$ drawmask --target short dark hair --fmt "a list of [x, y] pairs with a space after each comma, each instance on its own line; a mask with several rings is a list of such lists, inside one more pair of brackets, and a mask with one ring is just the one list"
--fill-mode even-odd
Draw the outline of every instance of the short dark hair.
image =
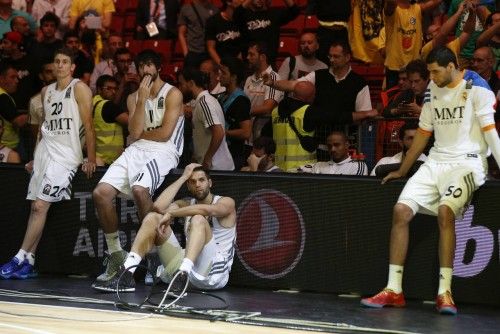
[[178, 74], [178, 77], [182, 76], [186, 81], [192, 81], [196, 84], [195, 85], [201, 88], [207, 89], [209, 81], [209, 74], [203, 72], [198, 69], [191, 67], [185, 67], [187, 68], [183, 68]]
[[49, 11], [45, 13], [40, 20], [40, 26], [44, 26], [42, 25], [47, 22], [52, 22], [54, 23], [56, 28], [60, 28], [59, 27], [61, 21], [59, 17], [55, 14], [52, 12]]
[[11, 69], [16, 69], [16, 68], [12, 62], [8, 60], [4, 60], [0, 61], [0, 75], [4, 76], [10, 68]]
[[417, 73], [425, 80], [429, 79], [430, 74], [428, 70], [427, 65], [423, 60], [418, 59], [411, 61], [406, 67], [406, 72], [408, 75], [412, 73]]
[[151, 49], [145, 49], [140, 52], [135, 59], [135, 64], [137, 69], [139, 69], [140, 65], [141, 64], [145, 64], [149, 62], [152, 62], [156, 67], [159, 72], [160, 69], [162, 60], [161, 59], [161, 55], [153, 50]]
[[117, 84], [118, 84], [118, 81], [114, 77], [110, 75], [105, 74], [100, 76], [99, 77], [96, 82], [96, 88], [101, 89], [102, 89], [107, 82], [113, 82]]
[[349, 138], [346, 133], [342, 131], [334, 130], [328, 134], [327, 138], [333, 135], [337, 135], [342, 137], [344, 141], [345, 142], [349, 142]]
[[205, 174], [207, 178], [207, 179], [211, 179], [210, 173], [208, 169], [207, 169], [202, 166], [198, 166], [194, 168], [193, 169], [193, 173], [199, 171], [203, 171]]
[[263, 54], [267, 56], [269, 52], [268, 51], [269, 49], [266, 43], [262, 41], [253, 41], [248, 44], [248, 49], [253, 48], [251, 47], [256, 47], [257, 51], [259, 55]]
[[331, 43], [330, 48], [339, 46], [342, 47], [344, 55], [347, 54], [352, 55], [352, 51], [350, 45], [346, 41], [340, 40], [336, 40]]
[[245, 79], [245, 66], [242, 60], [238, 58], [234, 57], [226, 57], [228, 56], [221, 58], [221, 63], [219, 63], [223, 66], [225, 66], [228, 68], [231, 75], [235, 75], [237, 80], [236, 84], [239, 86]]
[[121, 47], [123, 48], [119, 48], [115, 51], [114, 58], [116, 60], [118, 55], [127, 54], [129, 54], [133, 56], [132, 52], [127, 48], [125, 47]]
[[454, 64], [456, 68], [458, 68], [458, 64], [456, 55], [453, 51], [446, 47], [442, 46], [443, 47], [438, 47], [433, 49], [429, 54], [426, 59], [426, 64], [431, 64], [436, 62], [439, 66], [444, 67], [448, 66], [449, 62]]
[[78, 41], [81, 41], [80, 37], [77, 32], [78, 31], [72, 30], [70, 30], [66, 32], [63, 37], [63, 42], [66, 43], [69, 38], [74, 37], [78, 39]]
[[399, 129], [399, 133], [398, 134], [401, 141], [404, 139], [405, 133], [408, 130], [417, 130], [418, 128], [418, 122], [416, 121], [406, 121], [404, 125]]
[[26, 22], [27, 20], [24, 16], [18, 15], [16, 16], [15, 16], [11, 19], [10, 26], [10, 30], [13, 31], [15, 30], [13, 28], [18, 18], [21, 18], [25, 20]]
[[253, 147], [257, 149], [264, 149], [264, 152], [269, 155], [270, 154], [275, 154], [276, 150], [276, 144], [272, 137], [262, 136], [260, 137], [259, 137], [253, 141]]
[[70, 58], [72, 63], [74, 64], [75, 62], [76, 57], [76, 53], [71, 49], [67, 47], [63, 47], [55, 51], [54, 55], [54, 59], [55, 61], [55, 57], [59, 54], [67, 56]]

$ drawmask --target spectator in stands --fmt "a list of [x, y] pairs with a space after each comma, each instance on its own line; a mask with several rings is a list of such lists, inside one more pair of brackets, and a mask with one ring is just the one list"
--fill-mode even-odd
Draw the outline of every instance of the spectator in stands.
[[222, 0], [222, 5], [221, 12], [212, 16], [207, 20], [206, 31], [207, 51], [212, 60], [219, 64], [222, 57], [241, 57], [242, 45], [242, 37], [240, 31], [239, 24], [233, 20], [233, 15], [236, 5], [234, 0]]
[[[452, 0], [449, 7], [447, 16], [452, 17], [455, 12], [459, 10], [459, 5], [463, 2], [469, 2], [468, 8], [474, 6], [475, 8], [476, 22], [474, 31], [471, 35], [468, 42], [466, 44], [462, 49], [459, 59], [459, 65], [463, 68], [470, 68], [472, 55], [476, 47], [476, 42], [483, 30], [483, 25], [486, 20], [492, 11], [495, 11], [495, 4], [491, 1], [488, 5], [487, 1], [475, 0]], [[460, 19], [459, 23], [456, 25], [455, 36], [459, 37], [462, 33], [465, 23], [470, 15], [474, 15], [474, 11], [464, 10], [464, 12]]]
[[18, 112], [15, 102], [11, 95], [16, 92], [19, 80], [17, 70], [13, 65], [3, 59], [0, 63], [0, 116], [4, 121], [4, 131], [1, 143], [12, 149], [16, 149], [19, 143], [19, 129], [25, 126], [29, 115]]
[[[312, 107], [311, 119], [316, 125], [316, 134], [320, 145], [325, 145], [327, 135], [333, 130], [342, 130], [346, 126], [377, 116], [378, 112], [372, 108], [369, 88], [364, 78], [352, 71], [349, 63], [351, 59], [351, 51], [349, 45], [343, 42], [334, 42], [331, 46], [329, 51], [330, 65], [329, 69], [316, 70], [297, 80], [286, 80], [276, 81], [270, 75], [264, 77], [264, 83], [275, 89], [289, 92], [293, 91], [298, 81], [308, 81], [315, 85], [315, 98]], [[317, 152], [319, 160], [329, 159], [329, 154], [320, 146]], [[332, 109], [332, 101], [334, 101], [336, 109]]]
[[74, 63], [75, 65], [75, 69], [72, 77], [78, 78], [85, 82], [89, 82], [92, 71], [93, 73], [94, 63], [91, 54], [85, 52], [80, 48], [81, 44], [80, 38], [77, 32], [73, 31], [69, 31], [65, 34], [63, 42], [65, 46], [71, 49], [75, 52], [76, 56]]
[[208, 85], [208, 90], [212, 95], [217, 96], [225, 91], [225, 87], [221, 85], [220, 80], [220, 65], [211, 59], [205, 59], [200, 65], [199, 69], [208, 76], [209, 80]]
[[11, 31], [11, 22], [14, 17], [18, 16], [22, 16], [26, 18], [29, 22], [30, 28], [33, 33], [37, 30], [37, 26], [36, 22], [31, 15], [24, 11], [20, 10], [14, 9], [12, 0], [2, 0], [0, 3], [0, 36], [3, 36], [5, 32]]
[[51, 12], [47, 12], [40, 20], [40, 29], [41, 33], [38, 42], [34, 44], [33, 50], [34, 54], [42, 59], [53, 59], [55, 52], [63, 47], [63, 40], [56, 38], [56, 32], [60, 24], [60, 19], [55, 14]]
[[133, 57], [128, 48], [118, 48], [114, 55], [114, 62], [116, 70], [113, 74], [113, 77], [118, 81], [118, 91], [117, 91], [113, 102], [119, 106], [122, 111], [127, 111], [127, 107], [126, 102], [129, 95], [137, 90], [139, 86], [139, 76], [137, 75], [135, 66], [133, 62]]
[[[136, 10], [136, 31], [135, 38], [142, 40], [151, 38], [158, 39], [172, 39], [177, 37], [177, 22], [180, 6], [180, 0], [139, 0]], [[154, 23], [158, 32], [157, 34], [151, 35], [148, 31], [147, 25], [153, 23]]]
[[424, 95], [429, 82], [429, 72], [426, 63], [419, 59], [409, 62], [406, 68], [409, 83], [411, 87], [410, 89], [402, 92], [385, 108], [383, 116], [387, 118], [404, 116], [411, 117], [419, 117], [424, 99]]
[[299, 172], [318, 174], [353, 175], [368, 175], [368, 167], [364, 161], [354, 160], [349, 156], [349, 141], [347, 136], [344, 132], [334, 131], [327, 136], [327, 147], [331, 157], [330, 161], [324, 162], [318, 162], [312, 165], [306, 165], [298, 168]]
[[243, 61], [234, 57], [223, 57], [221, 61], [220, 70], [220, 81], [222, 86], [226, 88], [225, 92], [219, 95], [218, 99], [223, 109], [225, 121], [225, 133], [229, 149], [235, 165], [235, 170], [240, 170], [244, 165], [248, 155], [245, 142], [250, 139], [252, 127], [252, 123], [250, 117], [250, 111], [251, 105], [249, 99], [240, 87], [243, 82], [245, 73], [245, 69]]
[[274, 8], [269, 6], [270, 1], [264, 0], [246, 0], [241, 2], [241, 5], [236, 8], [233, 15], [234, 21], [240, 25], [240, 31], [243, 37], [243, 51], [247, 51], [251, 45], [251, 43], [262, 42], [267, 45], [267, 60], [269, 64], [274, 64], [279, 47], [280, 26], [284, 25], [296, 18], [300, 12], [294, 0], [283, 0], [287, 8]]
[[270, 86], [264, 84], [264, 75], [268, 76], [271, 80], [276, 81], [280, 79], [279, 75], [273, 70], [268, 60], [268, 50], [266, 45], [262, 42], [251, 42], [248, 49], [247, 58], [252, 75], [247, 78], [244, 87], [244, 91], [251, 101], [251, 109], [250, 114], [253, 120], [253, 125], [252, 132], [253, 138], [257, 138], [263, 135], [272, 137], [271, 131], [263, 131], [264, 127], [270, 122], [272, 110], [276, 107], [283, 97], [283, 93]]
[[32, 52], [32, 47], [36, 41], [34, 37], [34, 33], [31, 31], [28, 20], [22, 16], [17, 16], [12, 19], [11, 24], [11, 31], [16, 31], [20, 33], [23, 37], [23, 41], [21, 49], [26, 52]]
[[198, 68], [202, 61], [209, 58], [206, 48], [205, 33], [205, 29], [208, 18], [216, 14], [219, 10], [208, 0], [193, 0], [192, 3], [187, 3], [182, 6], [178, 19], [178, 43], [180, 43], [181, 49], [184, 56], [184, 67], [193, 67]]
[[4, 126], [5, 122], [3, 118], [1, 116], [0, 119], [0, 163], [20, 163], [21, 159], [18, 153], [14, 150], [10, 148], [3, 144], [2, 143], [2, 139], [4, 131]]
[[234, 170], [234, 163], [231, 155], [229, 151], [225, 136], [225, 123], [223, 111], [218, 101], [206, 90], [208, 78], [205, 73], [191, 67], [187, 67], [178, 75], [179, 84], [179, 88], [187, 100], [196, 99], [196, 103], [192, 113], [193, 133], [193, 161], [202, 164], [204, 168], [216, 170]]
[[348, 41], [348, 30], [347, 30], [349, 18], [351, 14], [351, 0], [309, 0], [308, 2], [307, 15], [316, 15], [319, 22], [319, 26], [317, 31], [319, 42], [318, 58], [322, 61], [327, 64], [329, 63], [329, 50], [332, 43], [340, 41], [347, 45]]
[[96, 136], [96, 162], [97, 166], [111, 165], [120, 155], [123, 151], [124, 147], [124, 138], [123, 127], [127, 127], [129, 118], [128, 113], [113, 102], [115, 98], [119, 83], [115, 78], [109, 75], [102, 75], [97, 81], [96, 85], [97, 89], [97, 93], [93, 98], [93, 118]]
[[[407, 121], [399, 130], [399, 144], [402, 150], [402, 151], [393, 156], [389, 157], [385, 157], [379, 160], [371, 172], [371, 176], [385, 177], [389, 172], [398, 170], [400, 166], [406, 155], [406, 153], [412, 145], [414, 137], [418, 128], [417, 122]], [[427, 158], [425, 154], [421, 153], [417, 160], [417, 161], [424, 162]], [[420, 165], [415, 164], [415, 168], [411, 174], [413, 174]], [[381, 166], [386, 166], [383, 168], [377, 168]]]
[[494, 70], [495, 65], [496, 61], [494, 54], [490, 47], [480, 47], [474, 51], [473, 58], [471, 59], [472, 63], [472, 69], [484, 78], [488, 83], [496, 97], [500, 89], [500, 81], [497, 74]]
[[[307, 81], [300, 81], [295, 86], [293, 97], [285, 97], [272, 112], [273, 138], [277, 145], [275, 159], [277, 166], [286, 171], [296, 171], [299, 166], [316, 163], [316, 150], [314, 138], [314, 132], [315, 124], [308, 124], [307, 120], [308, 116], [310, 104], [314, 101], [315, 89], [313, 84]], [[310, 140], [309, 145], [306, 143], [301, 143], [305, 140]]]
[[56, 38], [63, 39], [64, 35], [68, 29], [69, 17], [69, 13], [72, 1], [70, 0], [34, 0], [32, 9], [31, 14], [37, 22], [48, 12], [52, 12], [58, 17], [60, 18], [60, 24], [56, 33]]
[[[37, 140], [43, 116], [43, 106], [41, 94], [41, 91], [35, 95], [31, 97], [29, 104], [29, 118], [28, 123], [30, 124], [31, 142], [31, 147], [34, 148]], [[55, 67], [52, 59], [42, 59], [41, 69], [38, 75], [41, 82], [44, 87], [56, 81], [55, 72]], [[32, 152], [30, 152], [30, 159], [32, 159]]]
[[[434, 48], [446, 45], [451, 50], [458, 56], [461, 54], [461, 49], [465, 46], [474, 30], [476, 22], [475, 7], [469, 2], [462, 2], [459, 6], [458, 10], [441, 25], [433, 24], [429, 26], [425, 37], [426, 43], [422, 48], [421, 53], [421, 58], [425, 61], [426, 57]], [[466, 9], [475, 15], [468, 15], [468, 18], [465, 22], [462, 32], [459, 37], [454, 38], [452, 41], [448, 42], [449, 35], [454, 31], [461, 17]]]
[[441, 4], [442, 0], [432, 0], [422, 3], [417, 3], [411, 4], [410, 0], [386, 0], [384, 10], [384, 17], [386, 33], [386, 58], [385, 62], [386, 70], [386, 84], [387, 90], [397, 84], [399, 70], [404, 67], [411, 61], [419, 58], [422, 45], [423, 34], [422, 25], [422, 12], [430, 10]]
[[86, 18], [87, 17], [93, 17], [92, 20], [100, 21], [100, 24], [93, 25], [92, 23], [91, 27], [99, 26], [98, 30], [105, 31], [110, 28], [113, 13], [115, 12], [115, 8], [113, 0], [71, 0], [71, 5], [69, 15], [69, 29], [77, 29], [77, 22], [80, 17]]
[[21, 50], [22, 40], [22, 35], [18, 32], [12, 32], [12, 31], [4, 34], [1, 44], [1, 49], [3, 60], [11, 63], [16, 68], [19, 80], [16, 91], [11, 94], [12, 98], [15, 100], [18, 111], [27, 113], [28, 109], [28, 101], [38, 90], [35, 73], [37, 72], [37, 67], [34, 61], [35, 55], [30, 56], [25, 52]]
[[300, 54], [296, 56], [292, 55], [283, 61], [278, 72], [280, 79], [295, 80], [317, 70], [329, 68], [326, 64], [316, 58], [316, 51], [318, 50], [319, 46], [316, 34], [309, 32], [303, 32], [300, 38], [299, 50]]
[[[117, 50], [123, 47], [123, 39], [120, 33], [111, 33], [108, 39], [106, 47], [103, 51], [102, 55], [102, 59], [94, 68], [90, 78], [90, 87], [94, 93], [96, 90], [96, 82], [99, 77], [105, 74], [110, 75], [114, 75], [117, 71], [116, 65], [114, 62], [114, 56]], [[133, 71], [135, 73], [135, 65]], [[132, 67], [133, 65], [131, 61]]]
[[399, 71], [398, 76], [398, 84], [387, 90], [381, 93], [382, 97], [382, 104], [384, 109], [390, 104], [394, 101], [397, 96], [412, 88], [411, 87], [405, 67]]
[[478, 37], [476, 44], [477, 48], [484, 46], [489, 46], [492, 50], [495, 55], [496, 63], [494, 69], [497, 72], [500, 68], [500, 11], [497, 11], [488, 16], [485, 25], [487, 29]]
[[254, 139], [252, 151], [247, 160], [248, 166], [243, 167], [241, 171], [264, 172], [282, 172], [284, 171], [275, 165], [275, 160], [276, 144], [272, 138], [264, 136]]

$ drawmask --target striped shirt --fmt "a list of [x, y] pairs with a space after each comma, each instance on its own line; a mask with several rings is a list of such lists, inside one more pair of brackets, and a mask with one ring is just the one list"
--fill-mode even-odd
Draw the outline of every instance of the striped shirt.
[[298, 172], [302, 172], [316, 174], [323, 174], [346, 175], [368, 175], [368, 167], [364, 161], [352, 160], [350, 156], [338, 163], [331, 160], [327, 162], [318, 162], [314, 164], [310, 165], [305, 165], [298, 168]]
[[[204, 157], [209, 147], [212, 137], [211, 127], [217, 125], [221, 125], [224, 132], [225, 126], [225, 121], [222, 109], [216, 98], [212, 96], [206, 89], [197, 96], [192, 118], [193, 128], [193, 160], [201, 164], [203, 163]], [[230, 153], [224, 136], [222, 141], [212, 159], [212, 165], [211, 169], [216, 170], [234, 170], [234, 163]]]

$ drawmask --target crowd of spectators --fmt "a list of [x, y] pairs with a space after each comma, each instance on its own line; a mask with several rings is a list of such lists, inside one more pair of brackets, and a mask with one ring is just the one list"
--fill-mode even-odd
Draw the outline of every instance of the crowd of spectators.
[[[304, 172], [334, 174], [379, 175], [373, 167], [377, 162], [365, 164], [356, 142], [358, 127], [368, 120], [376, 120], [378, 138], [370, 144], [378, 149], [378, 158], [400, 154], [386, 160], [396, 164], [408, 144], [405, 123], [414, 124], [418, 118], [429, 76], [424, 59], [434, 47], [445, 45], [457, 55], [461, 68], [477, 71], [488, 83], [498, 98], [500, 87], [498, 71], [500, 64], [500, 15], [494, 0], [308, 0], [183, 0], [30, 0], [24, 1], [0, 0], [0, 162], [17, 163], [31, 161], [40, 124], [43, 120], [40, 89], [54, 81], [52, 59], [55, 51], [66, 45], [77, 53], [75, 76], [90, 86], [94, 95], [94, 120], [97, 130], [97, 151], [100, 165], [108, 166], [127, 147], [128, 96], [139, 88], [139, 79], [134, 62], [135, 45], [147, 40], [163, 57], [161, 76], [178, 86], [184, 95], [186, 123], [182, 165], [195, 161], [213, 169], [232, 170]], [[355, 70], [361, 66], [383, 68], [385, 78], [379, 104], [370, 93], [375, 87]], [[295, 38], [298, 47], [284, 50], [282, 38], [286, 33]], [[307, 28], [305, 21], [316, 22]], [[171, 71], [175, 59], [177, 66]]]

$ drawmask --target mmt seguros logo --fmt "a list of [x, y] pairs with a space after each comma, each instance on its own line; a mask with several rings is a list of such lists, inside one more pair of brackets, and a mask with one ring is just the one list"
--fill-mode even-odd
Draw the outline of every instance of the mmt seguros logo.
[[302, 216], [297, 206], [287, 195], [275, 190], [262, 189], [252, 193], [244, 199], [237, 212], [237, 243], [236, 248], [238, 257], [248, 271], [261, 278], [274, 279], [281, 277], [292, 271], [301, 258], [305, 242], [305, 230]]

